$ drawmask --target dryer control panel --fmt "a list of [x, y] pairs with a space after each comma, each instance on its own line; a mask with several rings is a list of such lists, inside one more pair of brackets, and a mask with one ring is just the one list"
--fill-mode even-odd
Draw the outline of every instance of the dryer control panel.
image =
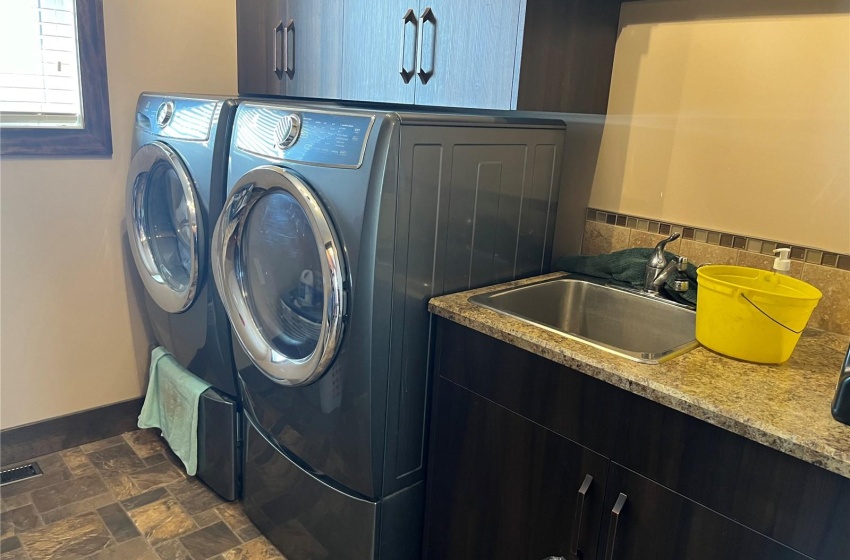
[[168, 138], [203, 141], [209, 139], [214, 117], [221, 102], [214, 100], [192, 99], [176, 97], [167, 97], [151, 95], [142, 95], [138, 101], [136, 116], [136, 125], [154, 134]]
[[356, 168], [361, 165], [369, 134], [375, 117], [343, 112], [291, 110], [263, 105], [243, 104], [239, 108], [234, 127], [235, 149], [272, 159], [332, 167]]

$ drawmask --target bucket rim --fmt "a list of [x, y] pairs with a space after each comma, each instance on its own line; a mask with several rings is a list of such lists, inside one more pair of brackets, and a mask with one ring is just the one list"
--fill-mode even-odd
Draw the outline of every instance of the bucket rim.
[[730, 271], [739, 270], [755, 271], [761, 277], [776, 272], [749, 267], [733, 265], [706, 265], [697, 268], [698, 285], [702, 279], [717, 283], [749, 293], [753, 293], [770, 297], [776, 297], [804, 301], [811, 301], [818, 302], [823, 296], [822, 292], [817, 288], [806, 282], [783, 274], [784, 280], [794, 285], [799, 286], [803, 291], [814, 292], [809, 295], [787, 295], [752, 287], [744, 286], [719, 278], [707, 273], [713, 271], [720, 272], [721, 269], [726, 269]]

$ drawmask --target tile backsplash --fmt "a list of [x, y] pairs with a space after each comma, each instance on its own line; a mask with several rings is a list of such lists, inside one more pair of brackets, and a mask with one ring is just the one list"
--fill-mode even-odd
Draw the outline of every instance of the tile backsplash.
[[810, 319], [809, 326], [850, 336], [850, 255], [833, 253], [809, 247], [798, 246], [785, 242], [753, 238], [726, 233], [592, 209], [588, 209], [581, 251], [584, 256], [611, 252], [634, 247], [651, 247], [672, 233], [682, 233], [681, 238], [667, 245], [667, 251], [688, 257], [693, 264], [728, 264], [771, 270], [774, 258], [773, 250], [780, 247], [790, 247], [792, 261], [790, 275], [807, 282], [821, 290], [823, 297]]

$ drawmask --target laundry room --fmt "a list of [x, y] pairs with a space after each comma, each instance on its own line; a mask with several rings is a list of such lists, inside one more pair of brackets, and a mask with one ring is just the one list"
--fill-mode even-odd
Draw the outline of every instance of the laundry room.
[[404, 3], [357, 0], [7, 0], [0, 10], [0, 559], [370, 560], [537, 559], [847, 559], [850, 547], [850, 0], [505, 0]]

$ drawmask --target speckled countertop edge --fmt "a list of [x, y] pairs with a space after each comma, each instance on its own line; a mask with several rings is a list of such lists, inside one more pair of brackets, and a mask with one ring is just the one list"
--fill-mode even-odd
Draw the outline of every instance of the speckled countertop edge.
[[830, 408], [839, 371], [850, 337], [812, 329], [804, 332], [790, 360], [783, 365], [762, 365], [743, 362], [721, 356], [702, 347], [658, 365], [639, 364], [520, 320], [471, 303], [467, 299], [475, 295], [566, 276], [565, 272], [546, 275], [434, 298], [428, 303], [430, 312], [606, 382], [843, 476], [850, 479], [850, 427], [836, 421], [831, 417]]

